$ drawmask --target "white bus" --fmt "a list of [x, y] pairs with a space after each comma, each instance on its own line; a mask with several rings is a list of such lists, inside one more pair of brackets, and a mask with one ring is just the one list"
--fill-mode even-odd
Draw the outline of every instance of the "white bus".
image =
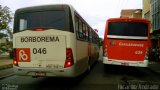
[[89, 25], [77, 12], [71, 5], [62, 4], [58, 4], [56, 5], [37, 6], [18, 9], [15, 14], [14, 27], [13, 41], [14, 53], [14, 58], [13, 63], [14, 71], [16, 75], [31, 76], [35, 77], [42, 76], [51, 77], [49, 76], [56, 77], [75, 77], [83, 73], [87, 70], [90, 70], [90, 68], [93, 64], [98, 58], [99, 49], [98, 44], [98, 35]]

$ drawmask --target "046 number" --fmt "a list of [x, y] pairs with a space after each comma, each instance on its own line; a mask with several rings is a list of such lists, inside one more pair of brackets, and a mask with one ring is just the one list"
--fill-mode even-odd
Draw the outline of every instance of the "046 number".
[[33, 54], [46, 54], [47, 52], [46, 48], [33, 48]]

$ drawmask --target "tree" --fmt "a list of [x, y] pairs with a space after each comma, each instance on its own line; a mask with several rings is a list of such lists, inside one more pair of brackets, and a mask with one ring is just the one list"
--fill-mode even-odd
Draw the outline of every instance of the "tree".
[[3, 30], [9, 28], [9, 26], [8, 26], [12, 19], [11, 14], [11, 12], [7, 6], [3, 7], [0, 5], [0, 30]]
[[103, 46], [103, 42], [104, 42], [103, 38], [99, 38], [99, 46]]
[[0, 53], [6, 51], [10, 51], [8, 50], [12, 48], [12, 43], [13, 42], [9, 41], [9, 37], [10, 39], [11, 40], [13, 36], [11, 35], [13, 35], [12, 30], [9, 25], [11, 23], [12, 19], [11, 11], [10, 10], [7, 6], [3, 7], [2, 6], [1, 4], [0, 7], [0, 40], [5, 37], [8, 38], [7, 41], [7, 43], [0, 43]]

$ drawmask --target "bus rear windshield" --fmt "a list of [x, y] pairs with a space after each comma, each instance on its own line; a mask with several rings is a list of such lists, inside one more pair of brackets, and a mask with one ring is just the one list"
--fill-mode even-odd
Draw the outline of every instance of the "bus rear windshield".
[[127, 36], [139, 36], [146, 37], [148, 34], [148, 24], [147, 23], [135, 22], [110, 22], [108, 28], [108, 35], [112, 35]]
[[65, 30], [65, 11], [61, 10], [57, 11], [44, 11], [34, 12], [30, 12], [22, 13], [18, 15], [18, 31], [29, 29], [38, 28], [50, 28], [62, 30]]

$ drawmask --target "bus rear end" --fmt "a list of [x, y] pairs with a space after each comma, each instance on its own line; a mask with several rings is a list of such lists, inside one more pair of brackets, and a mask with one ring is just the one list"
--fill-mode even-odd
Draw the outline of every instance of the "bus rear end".
[[70, 10], [68, 6], [64, 5], [55, 5], [51, 6], [42, 6], [26, 8], [21, 9], [16, 11], [14, 27], [13, 43], [14, 49], [14, 70], [17, 75], [21, 75], [40, 76], [49, 76], [62, 77], [60, 76], [67, 77], [71, 77], [75, 76], [73, 66], [74, 68], [74, 57], [73, 53], [75, 49], [74, 44], [72, 46], [71, 42], [75, 40], [70, 39], [74, 37], [75, 37], [74, 32], [72, 27], [68, 27], [73, 23], [69, 23], [72, 19], [71, 20]]
[[107, 22], [106, 26], [106, 30], [104, 39], [103, 54], [103, 63], [106, 64], [121, 65], [128, 66], [147, 67], [148, 63], [148, 57], [149, 39], [149, 23], [147, 20], [141, 19], [133, 19], [129, 18], [123, 19], [124, 18], [121, 18], [117, 19], [109, 19]]

